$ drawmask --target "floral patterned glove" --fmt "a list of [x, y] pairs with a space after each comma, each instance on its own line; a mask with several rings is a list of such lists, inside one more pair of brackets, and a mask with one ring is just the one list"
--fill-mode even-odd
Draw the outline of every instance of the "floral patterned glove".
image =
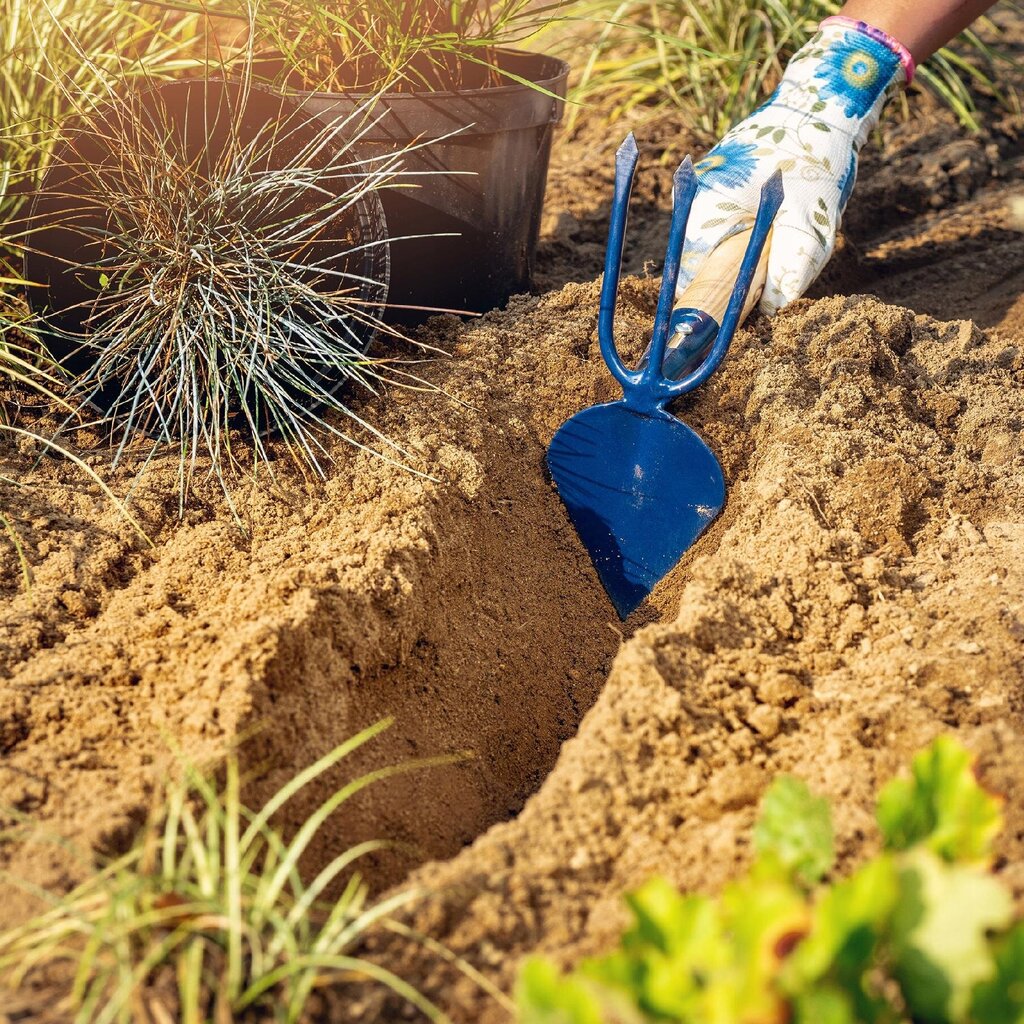
[[887, 98], [913, 76], [914, 62], [908, 51], [881, 31], [847, 18], [837, 17], [824, 20], [817, 34], [792, 57], [781, 83], [765, 105], [735, 127], [695, 166], [702, 184], [691, 211], [677, 294], [692, 280], [706, 254], [725, 238], [752, 225], [762, 183], [778, 168], [784, 173], [785, 201], [776, 220], [769, 255], [767, 280], [759, 308], [769, 314], [802, 295], [832, 255], [838, 226], [855, 182], [859, 150], [877, 123]]

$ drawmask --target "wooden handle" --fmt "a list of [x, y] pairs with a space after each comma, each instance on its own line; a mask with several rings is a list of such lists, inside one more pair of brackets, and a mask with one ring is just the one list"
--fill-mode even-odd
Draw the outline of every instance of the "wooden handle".
[[[724, 240], [709, 254], [693, 281], [675, 301], [675, 308], [693, 308], [701, 310], [712, 317], [720, 325], [735, 286], [741, 265], [752, 230], [745, 230]], [[758, 303], [766, 281], [768, 256], [772, 239], [770, 233], [756, 269], [750, 290], [740, 320], [741, 324]]]

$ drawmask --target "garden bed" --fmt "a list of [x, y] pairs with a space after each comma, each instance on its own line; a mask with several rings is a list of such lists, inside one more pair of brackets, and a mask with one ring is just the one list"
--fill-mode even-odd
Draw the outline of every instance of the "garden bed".
[[[775, 772], [792, 770], [835, 799], [839, 854], [849, 863], [875, 846], [871, 807], [876, 788], [937, 732], [954, 731], [978, 754], [985, 782], [1008, 796], [999, 870], [1020, 900], [1024, 895], [1024, 808], [1017, 783], [1024, 771], [1024, 448], [1024, 310], [1018, 300], [1024, 238], [1007, 227], [1007, 204], [1024, 172], [1011, 131], [970, 141], [940, 119], [922, 131], [898, 130], [867, 173], [849, 220], [850, 238], [814, 298], [740, 331], [723, 369], [679, 410], [720, 456], [732, 490], [725, 514], [623, 632], [542, 470], [545, 445], [567, 415], [615, 394], [596, 347], [597, 284], [610, 154], [581, 139], [557, 151], [542, 270], [548, 291], [472, 323], [434, 320], [423, 337], [451, 355], [418, 369], [445, 393], [392, 392], [361, 410], [413, 453], [425, 480], [338, 443], [328, 483], [307, 485], [280, 462], [276, 486], [234, 493], [234, 510], [210, 483], [178, 520], [175, 458], [153, 461], [134, 485], [133, 504], [154, 544], [149, 548], [70, 465], [5, 454], [0, 474], [30, 474], [18, 518], [36, 582], [23, 593], [13, 553], [0, 548], [0, 801], [86, 852], [124, 847], [178, 750], [191, 759], [210, 760], [239, 744], [254, 801], [358, 729], [392, 713], [394, 728], [289, 811], [296, 824], [328, 786], [376, 764], [464, 749], [476, 755], [458, 766], [415, 773], [363, 792], [329, 827], [310, 858], [321, 863], [363, 837], [394, 837], [417, 850], [379, 856], [370, 871], [378, 887], [411, 876], [437, 893], [413, 915], [417, 926], [508, 987], [522, 954], [542, 949], [567, 962], [606, 946], [624, 923], [619, 894], [658, 871], [686, 888], [714, 889], [746, 862], [756, 801]], [[498, 1006], [434, 955], [380, 947], [377, 955], [462, 1021], [502, 1020]], [[5, 870], [37, 885], [65, 886], [83, 867], [66, 849], [50, 844], [2, 848]], [[630, 270], [659, 257], [669, 200], [656, 174], [635, 222]], [[640, 276], [624, 282], [619, 334], [628, 353], [638, 355], [656, 298], [656, 280]], [[5, 889], [3, 924], [25, 915], [30, 902]], [[125, 494], [141, 465], [128, 463], [111, 483]], [[578, 188], [582, 167], [593, 166], [593, 190]]]

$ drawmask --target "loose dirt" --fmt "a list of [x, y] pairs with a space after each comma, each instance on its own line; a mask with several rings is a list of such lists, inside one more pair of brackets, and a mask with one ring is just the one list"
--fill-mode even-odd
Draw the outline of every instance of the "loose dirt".
[[[445, 393], [391, 392], [360, 410], [411, 451], [422, 478], [339, 444], [327, 483], [306, 483], [279, 460], [277, 485], [233, 490], [234, 513], [213, 483], [202, 487], [179, 522], [173, 463], [130, 464], [113, 477], [155, 543], [148, 547], [72, 467], [8, 445], [0, 450], [0, 475], [29, 479], [11, 500], [36, 581], [26, 594], [10, 546], [0, 544], [0, 791], [6, 825], [27, 816], [86, 851], [123, 848], [177, 754], [208, 761], [235, 745], [254, 774], [253, 802], [357, 729], [391, 713], [396, 725], [356, 763], [343, 765], [283, 823], [294, 827], [329, 786], [382, 763], [466, 749], [475, 755], [457, 766], [414, 773], [367, 790], [329, 826], [313, 862], [367, 836], [397, 838], [416, 848], [370, 865], [378, 887], [411, 875], [434, 893], [411, 920], [508, 989], [522, 954], [541, 950], [567, 963], [607, 946], [624, 920], [619, 893], [658, 871], [684, 887], [713, 890], [745, 863], [758, 797], [777, 771], [795, 772], [835, 800], [840, 856], [845, 865], [873, 849], [872, 799], [877, 787], [938, 732], [953, 732], [978, 753], [984, 782], [1008, 796], [998, 871], [1024, 902], [1024, 592], [1024, 307], [1019, 300], [1021, 236], [1008, 227], [1008, 201], [1024, 176], [1013, 124], [971, 140], [940, 119], [922, 133], [898, 129], [866, 167], [841, 250], [814, 298], [740, 331], [722, 371], [677, 410], [719, 453], [732, 490], [726, 513], [625, 629], [615, 617], [543, 471], [544, 447], [564, 417], [615, 394], [595, 344], [597, 286], [607, 194], [602, 180], [565, 198], [582, 171], [604, 167], [610, 150], [584, 139], [557, 152], [541, 272], [548, 295], [523, 298], [473, 324], [436, 320], [423, 336], [450, 355], [418, 369]], [[380, 944], [376, 954], [464, 1022], [504, 1020], [500, 1006], [434, 956]], [[663, 181], [677, 156], [669, 150], [633, 224], [628, 269], [656, 273], [668, 203]], [[53, 842], [0, 847], [6, 871], [33, 883], [65, 887], [82, 868]], [[628, 354], [639, 354], [658, 282], [642, 274], [623, 282], [619, 333]], [[397, 1019], [399, 1011], [366, 997], [358, 1009], [365, 1019]], [[30, 903], [7, 890], [2, 920], [23, 917]]]
[[[795, 772], [836, 802], [839, 853], [844, 864], [869, 852], [876, 840], [871, 809], [876, 788], [939, 732], [955, 732], [981, 756], [982, 779], [1007, 797], [1008, 828], [1001, 845], [1001, 874], [1019, 898], [1024, 895], [1024, 809], [1017, 784], [1024, 766], [1024, 576], [1018, 564], [1024, 547], [1020, 376], [1024, 361], [1014, 341], [982, 333], [969, 322], [942, 323], [860, 296], [805, 302], [738, 338], [727, 371], [682, 413], [720, 451], [730, 451], [731, 519], [714, 547], [691, 563], [676, 615], [644, 629], [620, 650], [605, 688], [539, 793], [514, 822], [497, 827], [452, 862], [423, 869], [415, 878], [445, 891], [415, 922], [509, 985], [518, 953], [540, 949], [567, 963], [607, 946], [624, 922], [619, 894], [657, 871], [687, 888], [712, 891], [745, 864], [758, 797], [776, 772]], [[431, 990], [467, 1020], [501, 1019], [466, 983], [444, 972], [429, 974]], [[404, 968], [417, 976], [431, 969], [419, 962]]]

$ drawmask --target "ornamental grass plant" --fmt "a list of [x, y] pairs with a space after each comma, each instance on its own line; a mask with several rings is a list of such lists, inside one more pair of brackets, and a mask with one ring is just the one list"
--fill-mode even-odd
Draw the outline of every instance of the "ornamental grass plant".
[[189, 52], [195, 43], [198, 20], [133, 0], [0, 0], [0, 225], [11, 220], [45, 169], [61, 122], [67, 114], [66, 97], [70, 91], [79, 96], [79, 104], [101, 95], [115, 78], [166, 76], [193, 67], [196, 62]]
[[337, 3], [326, 0], [211, 0], [199, 3], [177, 0], [179, 9], [250, 26], [247, 34], [259, 64], [270, 77], [298, 88], [329, 91], [391, 92], [431, 91], [479, 87], [498, 80], [494, 55], [497, 48], [524, 45], [568, 12], [573, 3], [522, 0], [376, 0], [372, 3]]
[[78, 410], [100, 410], [99, 422], [113, 434], [115, 466], [140, 435], [178, 449], [181, 502], [185, 501], [200, 463], [224, 483], [227, 469], [271, 464], [275, 439], [303, 467], [322, 475], [330, 458], [329, 441], [334, 436], [398, 462], [407, 454], [362, 418], [351, 403], [353, 393], [375, 393], [385, 384], [425, 386], [393, 359], [366, 356], [373, 335], [396, 335], [381, 319], [387, 290], [388, 238], [376, 192], [390, 185], [405, 153], [364, 157], [358, 142], [371, 114], [357, 109], [345, 123], [328, 125], [253, 83], [251, 53], [241, 77], [228, 82], [205, 78], [122, 89], [107, 86], [100, 104], [69, 89], [64, 100], [73, 111], [24, 231], [29, 260], [50, 282], [51, 309], [43, 323], [49, 345], [72, 372], [69, 399]]

